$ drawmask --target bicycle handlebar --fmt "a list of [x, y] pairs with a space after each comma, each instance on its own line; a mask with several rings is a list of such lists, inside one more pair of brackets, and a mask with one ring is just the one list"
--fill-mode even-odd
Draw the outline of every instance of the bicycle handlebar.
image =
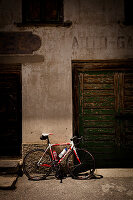
[[[73, 142], [78, 144], [78, 142], [79, 144], [82, 139], [83, 141], [83, 137], [82, 135], [79, 139], [77, 136], [74, 136], [69, 140], [73, 141]], [[49, 142], [49, 137], [48, 136], [53, 134], [49, 134], [43, 133], [40, 138], [42, 140], [48, 140], [48, 144]]]
[[[74, 143], [80, 143], [81, 140], [83, 140], [83, 136], [82, 136], [79, 138], [76, 136], [73, 137], [69, 140], [76, 142]], [[80, 142], [78, 142], [78, 141], [79, 141]]]

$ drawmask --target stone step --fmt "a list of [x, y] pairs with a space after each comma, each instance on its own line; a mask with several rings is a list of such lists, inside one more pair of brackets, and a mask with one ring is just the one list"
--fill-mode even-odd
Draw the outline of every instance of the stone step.
[[6, 159], [0, 159], [0, 189], [15, 189], [15, 185], [17, 181], [18, 177], [23, 175], [22, 168], [22, 161], [17, 159], [18, 160]]
[[18, 177], [18, 175], [2, 175], [4, 176], [0, 176], [0, 189], [15, 189], [15, 185], [17, 181]]
[[21, 171], [22, 167], [21, 160], [8, 160], [10, 159], [2, 160], [0, 158], [0, 174], [17, 174]]

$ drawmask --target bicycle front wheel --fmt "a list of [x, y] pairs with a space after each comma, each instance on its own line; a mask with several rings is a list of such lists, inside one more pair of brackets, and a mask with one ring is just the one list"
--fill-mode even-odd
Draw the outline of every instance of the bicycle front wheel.
[[23, 169], [26, 176], [31, 180], [40, 180], [44, 179], [50, 174], [51, 170], [51, 158], [49, 154], [42, 149], [36, 149], [29, 151], [24, 158], [23, 165]]
[[95, 169], [95, 162], [94, 158], [88, 151], [81, 149], [76, 148], [76, 154], [75, 151], [72, 151], [69, 155], [67, 159], [67, 164], [68, 170], [71, 176], [76, 179], [82, 179], [80, 180], [91, 178], [93, 176]]

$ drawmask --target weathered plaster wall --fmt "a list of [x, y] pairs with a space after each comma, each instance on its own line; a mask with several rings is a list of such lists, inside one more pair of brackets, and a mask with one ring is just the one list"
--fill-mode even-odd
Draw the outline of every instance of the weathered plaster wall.
[[[4, 20], [0, 17], [0, 30], [5, 31], [31, 31], [42, 39], [42, 45], [40, 49], [33, 54], [39, 54], [44, 56], [44, 62], [32, 64], [28, 63], [22, 66], [22, 82], [23, 86], [22, 91], [23, 103], [23, 107], [22, 111], [23, 115], [23, 143], [40, 143], [39, 139], [41, 132], [53, 132], [56, 134], [51, 137], [52, 142], [63, 141], [68, 141], [72, 134], [72, 68], [71, 61], [76, 59], [80, 60], [99, 59], [116, 59], [133, 58], [133, 27], [129, 26], [127, 27], [123, 25], [124, 15], [123, 0], [64, 0], [64, 20], [72, 20], [72, 26], [68, 28], [64, 27], [36, 27], [30, 28], [23, 27], [19, 28], [13, 22], [21, 22], [21, 0], [0, 0], [0, 16], [2, 16]], [[9, 6], [7, 2], [10, 2]]]

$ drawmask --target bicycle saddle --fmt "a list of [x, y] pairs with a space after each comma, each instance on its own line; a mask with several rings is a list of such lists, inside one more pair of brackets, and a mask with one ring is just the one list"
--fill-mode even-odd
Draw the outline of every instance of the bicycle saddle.
[[49, 134], [50, 135], [54, 135], [51, 133], [42, 133], [42, 136], [40, 138], [41, 140], [45, 140], [48, 139]]

